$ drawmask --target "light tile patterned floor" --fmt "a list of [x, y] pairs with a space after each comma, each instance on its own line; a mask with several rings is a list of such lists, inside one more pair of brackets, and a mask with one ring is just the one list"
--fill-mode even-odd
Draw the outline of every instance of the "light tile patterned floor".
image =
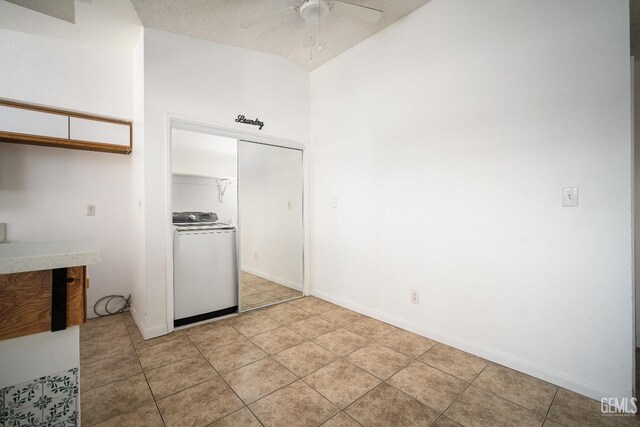
[[302, 292], [249, 273], [241, 271], [241, 310], [244, 311], [296, 298], [303, 296]]
[[81, 327], [81, 412], [83, 426], [324, 426], [432, 426], [441, 427], [478, 426], [537, 426], [552, 427], [638, 425], [638, 417], [603, 417], [598, 402], [537, 379], [313, 297], [306, 297], [144, 341], [129, 313], [90, 321]]

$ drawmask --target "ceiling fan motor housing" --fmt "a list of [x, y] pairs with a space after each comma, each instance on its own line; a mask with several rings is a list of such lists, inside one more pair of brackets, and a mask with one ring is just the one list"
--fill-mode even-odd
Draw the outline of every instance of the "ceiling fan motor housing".
[[305, 21], [314, 23], [318, 23], [322, 20], [329, 14], [330, 10], [329, 4], [323, 0], [307, 0], [300, 8], [300, 15]]

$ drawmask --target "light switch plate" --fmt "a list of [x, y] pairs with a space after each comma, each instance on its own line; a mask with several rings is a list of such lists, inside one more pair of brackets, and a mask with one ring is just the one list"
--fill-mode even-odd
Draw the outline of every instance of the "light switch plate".
[[578, 187], [565, 187], [562, 191], [562, 207], [578, 207]]

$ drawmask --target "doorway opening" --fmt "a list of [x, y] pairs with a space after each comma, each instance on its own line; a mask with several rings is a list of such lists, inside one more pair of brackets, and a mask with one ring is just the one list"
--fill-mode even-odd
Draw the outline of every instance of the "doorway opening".
[[305, 230], [304, 225], [304, 188], [303, 145], [269, 139], [262, 141], [237, 132], [181, 121], [170, 121], [168, 132], [168, 196], [171, 222], [168, 230], [167, 273], [167, 310], [169, 329], [202, 322], [233, 313], [251, 310], [304, 296], [305, 288], [304, 263]]

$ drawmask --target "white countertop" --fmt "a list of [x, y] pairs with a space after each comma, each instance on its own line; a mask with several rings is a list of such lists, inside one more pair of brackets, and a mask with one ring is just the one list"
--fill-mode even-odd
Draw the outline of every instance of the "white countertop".
[[97, 264], [100, 260], [100, 252], [96, 241], [90, 240], [72, 240], [66, 241], [24, 242], [16, 242], [0, 243], [0, 274], [6, 274], [80, 266]]

